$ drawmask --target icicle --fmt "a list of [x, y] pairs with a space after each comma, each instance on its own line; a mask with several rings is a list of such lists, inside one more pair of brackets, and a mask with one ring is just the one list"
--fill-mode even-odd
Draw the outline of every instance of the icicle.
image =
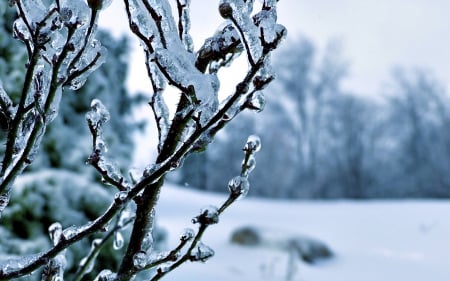
[[256, 166], [256, 162], [255, 158], [253, 154], [250, 154], [246, 160], [245, 158], [242, 164], [244, 168], [243, 173], [242, 171], [242, 176], [243, 176], [247, 177], [254, 169]]
[[252, 95], [245, 105], [246, 107], [247, 108], [253, 111], [258, 113], [263, 111], [265, 107], [266, 101], [264, 93], [261, 91], [257, 91]]
[[237, 176], [235, 177], [229, 181], [228, 186], [230, 193], [238, 199], [244, 198], [248, 193], [250, 186], [248, 179], [244, 176]]

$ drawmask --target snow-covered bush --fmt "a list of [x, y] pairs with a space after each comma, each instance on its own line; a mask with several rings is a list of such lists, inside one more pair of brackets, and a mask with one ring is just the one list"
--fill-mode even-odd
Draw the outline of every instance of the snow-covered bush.
[[[66, 98], [65, 89], [77, 90], [84, 85], [88, 77], [105, 61], [107, 52], [98, 39], [96, 23], [101, 11], [112, 1], [104, 0], [14, 0], [8, 2], [16, 8], [18, 16], [12, 27], [14, 37], [23, 43], [28, 58], [22, 86], [17, 97], [8, 93], [9, 89], [0, 85], [0, 117], [7, 134], [0, 176], [0, 213], [18, 224], [26, 224], [26, 216], [39, 216], [41, 212], [48, 212], [44, 201], [51, 201], [53, 213], [44, 216], [52, 221], [44, 221], [41, 228], [49, 233], [49, 241], [36, 249], [36, 254], [10, 258], [0, 263], [0, 279], [5, 280], [25, 276], [42, 268], [42, 280], [63, 280], [65, 268], [77, 263], [78, 269], [74, 278], [79, 281], [96, 264], [102, 268], [95, 280], [131, 280], [143, 270], [150, 274], [149, 280], [157, 280], [187, 261], [207, 261], [215, 252], [201, 241], [203, 234], [210, 225], [218, 223], [220, 214], [236, 200], [246, 195], [249, 187], [248, 176], [255, 166], [254, 153], [260, 150], [261, 144], [258, 137], [250, 136], [244, 147], [244, 158], [240, 173], [228, 181], [229, 197], [221, 206], [207, 206], [191, 221], [199, 226], [197, 230], [186, 229], [180, 237], [180, 243], [169, 252], [159, 252], [154, 246], [155, 207], [166, 175], [180, 166], [189, 154], [205, 150], [216, 134], [239, 113], [245, 110], [261, 111], [264, 104], [263, 88], [273, 80], [269, 56], [286, 34], [285, 28], [277, 23], [276, 0], [263, 0], [258, 10], [254, 10], [255, 2], [250, 0], [220, 0], [218, 11], [226, 21], [212, 37], [208, 38], [199, 50], [194, 51], [189, 31], [189, 1], [177, 0], [178, 22], [173, 18], [171, 4], [166, 0], [124, 0], [131, 32], [139, 39], [145, 53], [148, 75], [153, 87], [153, 93], [149, 102], [157, 125], [159, 138], [157, 159], [141, 171], [123, 175], [121, 168], [121, 155], [107, 154], [109, 142], [107, 137], [108, 123], [118, 117], [115, 112], [109, 112], [100, 96], [95, 96], [86, 115], [87, 126], [92, 136], [90, 143], [91, 151], [85, 162], [98, 171], [104, 183], [117, 191], [109, 200], [108, 206], [83, 192], [84, 188], [77, 189], [78, 196], [86, 196], [88, 211], [84, 216], [74, 215], [67, 218], [64, 214], [74, 194], [58, 195], [64, 188], [54, 192], [43, 191], [38, 181], [23, 193], [24, 204], [14, 204], [14, 209], [6, 211], [16, 180], [35, 159], [49, 124], [57, 117], [61, 100]], [[241, 53], [245, 55], [249, 65], [247, 73], [226, 98], [219, 100], [220, 83], [217, 74], [222, 68], [231, 64]], [[109, 238], [113, 238], [113, 248], [119, 249], [127, 245], [117, 266], [101, 259], [100, 253]], [[169, 84], [181, 93], [174, 114], [169, 114], [164, 93]], [[69, 246], [91, 240], [93, 234], [96, 237], [81, 255], [70, 255]], [[25, 239], [33, 236], [25, 225], [21, 228]], [[132, 224], [130, 236], [124, 237], [121, 230]], [[24, 213], [24, 222], [13, 218]], [[41, 185], [51, 189], [51, 181]], [[65, 181], [75, 183], [68, 177]]]

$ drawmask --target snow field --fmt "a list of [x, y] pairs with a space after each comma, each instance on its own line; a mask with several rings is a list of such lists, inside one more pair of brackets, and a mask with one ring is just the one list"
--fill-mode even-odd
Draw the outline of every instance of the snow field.
[[[261, 227], [275, 233], [279, 233], [280, 237], [291, 235], [306, 235], [324, 242], [334, 251], [335, 257], [315, 265], [307, 265], [299, 260], [295, 260], [295, 273], [291, 280], [332, 281], [450, 281], [450, 200], [363, 201], [281, 201], [247, 198], [235, 203], [220, 218], [219, 224], [210, 226], [202, 241], [214, 249], [216, 255], [204, 264], [200, 263], [192, 263], [184, 265], [167, 276], [165, 280], [214, 280], [218, 281], [239, 280], [286, 280], [288, 257], [288, 253], [268, 247], [249, 247], [233, 245], [229, 242], [232, 231], [239, 227], [248, 225]], [[177, 243], [178, 235], [185, 227], [193, 227], [189, 219], [195, 216], [203, 206], [212, 204], [219, 206], [226, 196], [184, 189], [168, 185], [163, 190], [157, 211], [158, 215], [158, 224], [168, 230], [170, 236], [168, 243], [171, 247]]]

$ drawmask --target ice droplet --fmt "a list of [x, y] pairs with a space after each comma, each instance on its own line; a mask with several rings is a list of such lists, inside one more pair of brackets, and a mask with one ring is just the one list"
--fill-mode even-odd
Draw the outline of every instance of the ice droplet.
[[120, 231], [116, 231], [114, 235], [114, 239], [113, 246], [114, 250], [118, 250], [122, 248], [124, 244], [124, 239], [122, 233]]
[[133, 264], [136, 269], [143, 269], [146, 265], [147, 261], [147, 257], [146, 253], [142, 252], [137, 252], [133, 257]]
[[197, 261], [206, 262], [209, 258], [213, 257], [215, 253], [213, 249], [206, 245], [202, 242], [200, 241], [192, 252], [191, 258], [190, 256], [191, 261]]
[[215, 224], [219, 222], [219, 215], [218, 208], [215, 206], [210, 205], [201, 209], [200, 213], [201, 214], [191, 220], [194, 223], [199, 223], [204, 225], [208, 225]]
[[249, 181], [248, 181], [247, 177], [241, 176], [237, 176], [235, 177], [229, 181], [228, 186], [229, 190], [232, 195], [237, 197], [237, 199], [241, 199], [247, 195], [250, 187]]
[[244, 150], [252, 153], [256, 153], [256, 152], [260, 151], [261, 147], [261, 142], [260, 138], [256, 135], [250, 135], [248, 138], [246, 143], [244, 147]]

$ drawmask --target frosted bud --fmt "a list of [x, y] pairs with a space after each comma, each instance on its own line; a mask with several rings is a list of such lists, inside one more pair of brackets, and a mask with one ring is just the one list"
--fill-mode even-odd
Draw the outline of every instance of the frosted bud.
[[112, 0], [89, 0], [87, 1], [90, 8], [94, 10], [101, 10], [106, 8], [111, 4]]
[[187, 229], [184, 229], [180, 236], [180, 240], [183, 241], [188, 241], [194, 238], [195, 234], [194, 230], [190, 228], [185, 228]]
[[237, 176], [235, 177], [229, 181], [228, 186], [230, 193], [238, 199], [245, 197], [248, 193], [250, 186], [249, 182], [247, 178], [243, 176]]
[[60, 240], [62, 233], [62, 226], [59, 222], [55, 222], [49, 226], [48, 230], [50, 238], [54, 245], [58, 244], [58, 243]]
[[193, 224], [194, 223], [199, 223], [203, 225], [209, 225], [218, 223], [219, 219], [219, 215], [218, 208], [210, 205], [210, 206], [205, 207], [200, 211], [200, 215], [192, 219]]
[[261, 148], [261, 141], [259, 137], [255, 135], [250, 135], [247, 140], [246, 144], [244, 147], [244, 151], [252, 153], [258, 152]]
[[133, 264], [136, 269], [143, 269], [146, 265], [147, 259], [147, 255], [143, 252], [137, 252], [133, 257]]

